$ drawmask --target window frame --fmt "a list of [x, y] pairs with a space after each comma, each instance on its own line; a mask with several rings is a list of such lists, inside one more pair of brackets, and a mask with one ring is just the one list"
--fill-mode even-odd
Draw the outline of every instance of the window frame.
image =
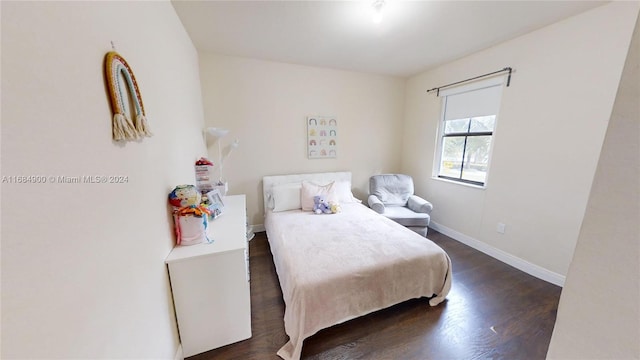
[[[437, 132], [436, 147], [433, 166], [432, 179], [438, 180], [484, 189], [486, 188], [488, 183], [492, 157], [495, 141], [495, 136], [498, 124], [499, 112], [502, 99], [502, 89], [498, 100], [496, 114], [490, 114], [495, 116], [493, 130], [482, 132], [470, 132], [471, 122], [472, 118], [486, 116], [488, 114], [472, 116], [463, 119], [469, 119], [469, 123], [467, 128], [467, 132], [445, 133], [446, 124], [445, 115], [446, 117], [447, 99], [449, 96], [483, 89], [498, 86], [504, 87], [506, 77], [502, 76], [497, 77], [460, 86], [450, 89], [440, 90], [440, 96], [442, 97], [441, 104], [441, 109]], [[475, 137], [477, 136], [491, 136], [491, 140], [487, 163], [487, 168], [484, 182], [469, 180], [462, 178], [464, 162], [464, 156], [466, 149], [466, 144], [469, 137]], [[448, 137], [452, 138], [459, 137], [464, 137], [464, 146], [461, 167], [460, 178], [440, 175], [440, 169], [443, 152], [444, 139]]]

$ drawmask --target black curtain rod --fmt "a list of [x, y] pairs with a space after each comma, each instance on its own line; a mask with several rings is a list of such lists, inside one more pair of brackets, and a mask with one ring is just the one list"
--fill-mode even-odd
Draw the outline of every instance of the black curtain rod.
[[510, 83], [511, 76], [513, 69], [510, 67], [506, 67], [502, 69], [497, 71], [485, 74], [471, 78], [456, 82], [445, 85], [427, 90], [427, 93], [434, 91], [437, 91], [437, 96], [439, 96], [439, 93], [440, 89], [448, 87], [462, 83], [467, 82], [481, 78], [486, 77], [503, 72], [507, 72], [508, 70], [508, 75], [507, 82], [506, 86], [509, 87]]

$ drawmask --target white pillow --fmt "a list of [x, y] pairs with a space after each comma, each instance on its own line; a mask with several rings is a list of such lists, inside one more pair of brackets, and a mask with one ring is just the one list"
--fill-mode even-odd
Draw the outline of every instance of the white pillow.
[[277, 212], [297, 209], [301, 208], [301, 183], [289, 183], [287, 184], [283, 184], [273, 185], [271, 193], [271, 198], [273, 202], [273, 212]]
[[342, 204], [349, 203], [362, 203], [362, 201], [354, 197], [351, 190], [351, 181], [342, 180], [340, 181], [336, 181], [334, 186], [336, 194], [337, 201]]
[[337, 199], [334, 187], [335, 182], [331, 182], [325, 185], [320, 185], [304, 180], [306, 181], [302, 181], [302, 185], [300, 195], [300, 199], [302, 210], [307, 211], [312, 211], [314, 206], [314, 202], [313, 198], [317, 195], [324, 195], [327, 201], [337, 201]]

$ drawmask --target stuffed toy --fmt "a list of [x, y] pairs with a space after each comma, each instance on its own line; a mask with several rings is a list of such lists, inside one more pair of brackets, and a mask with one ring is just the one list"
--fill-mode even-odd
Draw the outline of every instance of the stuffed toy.
[[194, 185], [177, 185], [174, 189], [169, 195], [169, 203], [173, 206], [179, 208], [190, 206], [196, 206], [200, 205], [201, 199], [201, 195]]
[[319, 214], [331, 214], [332, 212], [330, 207], [324, 195], [316, 195], [318, 196], [314, 196], [314, 205], [313, 209], [314, 213]]
[[201, 205], [201, 194], [194, 185], [177, 185], [169, 195], [169, 202], [174, 208], [173, 212], [177, 241], [177, 245], [192, 245], [204, 242], [210, 243], [214, 241], [207, 236], [208, 219], [212, 212], [205, 206]]
[[341, 212], [341, 207], [339, 203], [331, 201], [330, 203], [329, 201], [329, 205], [332, 213], [336, 214]]

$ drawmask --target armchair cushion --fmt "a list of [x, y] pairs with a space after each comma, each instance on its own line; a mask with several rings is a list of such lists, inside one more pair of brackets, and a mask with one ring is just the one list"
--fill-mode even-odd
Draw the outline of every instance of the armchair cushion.
[[411, 227], [428, 227], [430, 220], [430, 215], [423, 213], [417, 213], [406, 207], [400, 206], [386, 206], [385, 209], [384, 215], [390, 218], [400, 224], [404, 226]]
[[370, 195], [374, 195], [384, 204], [390, 206], [406, 206], [408, 199], [414, 192], [413, 180], [410, 176], [401, 174], [387, 174], [383, 175], [378, 175], [370, 177], [369, 183]]

